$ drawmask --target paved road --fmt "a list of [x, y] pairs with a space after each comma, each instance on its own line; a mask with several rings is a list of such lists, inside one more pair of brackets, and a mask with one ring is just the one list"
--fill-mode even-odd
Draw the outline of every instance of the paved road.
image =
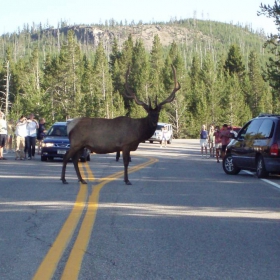
[[22, 162], [13, 160], [12, 156], [8, 154], [8, 160], [0, 162], [0, 279], [183, 279], [279, 279], [280, 271], [280, 231], [279, 227], [280, 211], [280, 191], [278, 187], [279, 177], [275, 176], [267, 180], [259, 180], [253, 175], [243, 172], [236, 176], [229, 176], [224, 173], [220, 164], [216, 163], [214, 159], [200, 159], [198, 140], [176, 140], [166, 148], [160, 149], [158, 144], [141, 144], [138, 150], [132, 154], [129, 177], [133, 185], [127, 187], [123, 182], [123, 163], [115, 161], [114, 155], [93, 155], [90, 162], [81, 164], [82, 171], [88, 182], [87, 186], [78, 184], [71, 162], [68, 166], [66, 177], [70, 184], [64, 186], [59, 180], [61, 169], [61, 161], [42, 162], [38, 159]]

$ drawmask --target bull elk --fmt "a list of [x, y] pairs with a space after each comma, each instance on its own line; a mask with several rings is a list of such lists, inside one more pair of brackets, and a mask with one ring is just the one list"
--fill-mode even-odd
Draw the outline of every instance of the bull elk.
[[64, 156], [61, 177], [62, 183], [67, 184], [65, 177], [66, 167], [68, 161], [71, 157], [79, 181], [85, 185], [87, 183], [81, 176], [78, 166], [78, 161], [80, 157], [80, 154], [85, 147], [98, 154], [104, 154], [122, 151], [123, 155], [124, 171], [124, 182], [128, 185], [132, 185], [131, 184], [128, 178], [128, 169], [130, 154], [131, 151], [135, 151], [140, 143], [150, 138], [154, 133], [156, 129], [159, 115], [163, 105], [173, 101], [175, 97], [175, 93], [181, 88], [180, 84], [176, 78], [176, 71], [172, 64], [172, 68], [174, 79], [174, 89], [167, 99], [166, 99], [159, 104], [157, 104], [157, 97], [155, 103], [155, 108], [152, 109], [150, 97], [148, 105], [138, 99], [136, 95], [130, 88], [128, 84], [129, 68], [126, 73], [125, 88], [127, 92], [125, 96], [130, 99], [134, 99], [136, 103], [144, 108], [148, 114], [145, 118], [134, 119], [132, 118], [123, 116], [112, 119], [81, 117], [73, 119], [67, 126], [67, 130], [70, 142], [70, 148]]

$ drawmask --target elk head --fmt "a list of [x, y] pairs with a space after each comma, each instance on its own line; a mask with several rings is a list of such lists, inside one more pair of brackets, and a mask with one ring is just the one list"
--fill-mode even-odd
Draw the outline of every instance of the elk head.
[[150, 97], [148, 98], [149, 100], [149, 104], [144, 103], [143, 101], [139, 100], [135, 93], [131, 90], [128, 84], [128, 77], [130, 72], [130, 68], [129, 67], [126, 73], [126, 78], [125, 87], [126, 91], [125, 96], [130, 99], [134, 99], [134, 100], [137, 105], [141, 105], [146, 111], [148, 114], [150, 118], [150, 120], [153, 126], [156, 126], [158, 121], [160, 111], [161, 111], [163, 105], [167, 103], [169, 103], [173, 101], [175, 97], [175, 94], [181, 87], [179, 82], [177, 82], [176, 74], [176, 70], [173, 65], [171, 65], [173, 73], [174, 81], [174, 88], [170, 95], [165, 100], [158, 104], [157, 103], [157, 95], [156, 97], [155, 104], [155, 108], [152, 108], [151, 103]]

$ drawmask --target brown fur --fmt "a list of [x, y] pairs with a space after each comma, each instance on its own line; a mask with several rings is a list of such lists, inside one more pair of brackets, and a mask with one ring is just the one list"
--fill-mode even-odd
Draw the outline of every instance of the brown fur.
[[140, 143], [150, 138], [156, 129], [159, 116], [162, 105], [172, 101], [175, 96], [175, 92], [180, 89], [180, 85], [176, 80], [176, 72], [172, 65], [175, 83], [174, 89], [169, 97], [158, 105], [153, 109], [150, 104], [148, 105], [138, 100], [135, 94], [127, 87], [127, 80], [128, 72], [126, 76], [126, 88], [130, 95], [126, 97], [134, 99], [137, 104], [143, 106], [149, 115], [144, 118], [135, 119], [123, 116], [112, 119], [82, 117], [76, 118], [68, 124], [67, 129], [70, 141], [70, 148], [64, 156], [61, 178], [63, 183], [67, 183], [65, 177], [66, 165], [71, 157], [79, 180], [80, 182], [86, 183], [82, 178], [78, 166], [78, 162], [80, 155], [84, 148], [88, 148], [93, 152], [100, 154], [110, 153], [122, 151], [123, 155], [124, 169], [124, 180], [126, 184], [131, 184], [128, 178], [128, 171], [127, 173], [130, 155], [130, 151], [135, 151]]

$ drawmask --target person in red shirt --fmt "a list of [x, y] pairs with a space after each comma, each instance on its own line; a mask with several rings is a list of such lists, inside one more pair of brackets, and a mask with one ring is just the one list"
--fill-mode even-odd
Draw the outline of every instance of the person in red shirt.
[[226, 124], [224, 124], [221, 131], [221, 135], [222, 151], [222, 158], [223, 160], [226, 150], [226, 148], [230, 141], [230, 130], [228, 130], [228, 125]]
[[214, 135], [215, 141], [215, 145], [216, 155], [217, 163], [219, 163], [219, 159], [221, 154], [222, 143], [221, 136], [220, 128], [221, 127], [217, 126], [215, 127], [215, 131], [213, 135]]

